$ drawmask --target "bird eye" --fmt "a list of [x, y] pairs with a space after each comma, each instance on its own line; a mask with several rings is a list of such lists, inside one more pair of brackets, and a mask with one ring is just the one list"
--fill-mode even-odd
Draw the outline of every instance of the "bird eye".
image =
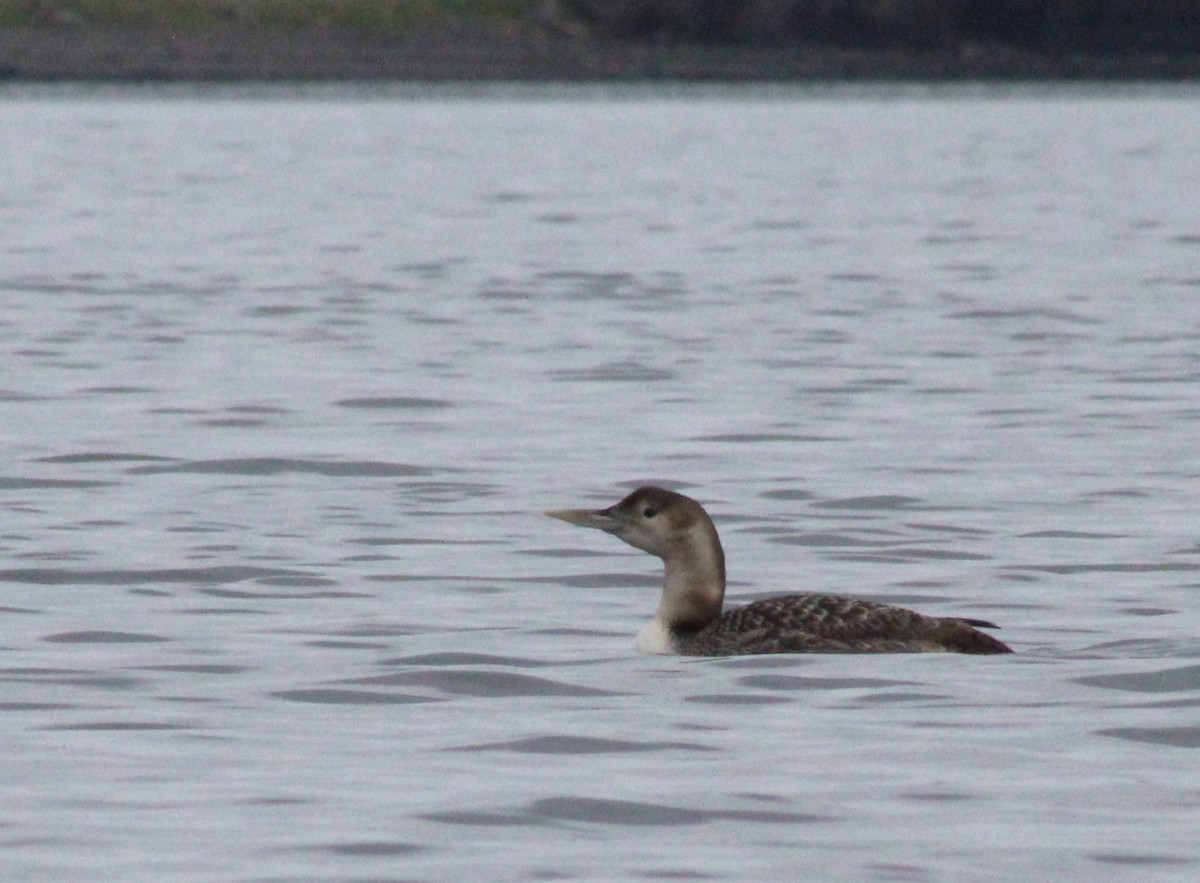
[[643, 516], [648, 519], [652, 518], [656, 515], [658, 510], [652, 507], [648, 507], [643, 510]]

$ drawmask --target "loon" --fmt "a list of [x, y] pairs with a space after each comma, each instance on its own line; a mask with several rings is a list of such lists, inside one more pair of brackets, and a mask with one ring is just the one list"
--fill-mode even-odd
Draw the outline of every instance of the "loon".
[[725, 584], [725, 558], [717, 531], [705, 508], [688, 496], [648, 485], [638, 489], [613, 506], [600, 510], [570, 509], [546, 511], [546, 515], [580, 526], [602, 530], [641, 550], [663, 559], [666, 579], [654, 619], [638, 634], [638, 647], [645, 652], [701, 656], [723, 656], [782, 653], [861, 653], [954, 652], [984, 655], [1014, 652], [1005, 644], [976, 628], [999, 628], [994, 623], [973, 619], [926, 616], [900, 607], [833, 595], [799, 594], [774, 597], [722, 612]]

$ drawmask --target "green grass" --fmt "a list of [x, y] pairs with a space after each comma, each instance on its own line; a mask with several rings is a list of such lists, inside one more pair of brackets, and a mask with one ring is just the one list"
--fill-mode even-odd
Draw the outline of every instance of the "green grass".
[[320, 27], [401, 30], [419, 25], [461, 21], [515, 21], [530, 9], [534, 0], [0, 0], [0, 27], [55, 25], [142, 27], [151, 28], [199, 28], [223, 26], [286, 28]]

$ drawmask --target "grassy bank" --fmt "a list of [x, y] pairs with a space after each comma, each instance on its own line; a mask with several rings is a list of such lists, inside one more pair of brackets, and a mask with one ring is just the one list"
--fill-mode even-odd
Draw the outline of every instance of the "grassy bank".
[[313, 28], [337, 28], [394, 31], [449, 22], [491, 22], [514, 21], [529, 11], [531, 0], [0, 0], [0, 27], [79, 26], [191, 29], [231, 26], [298, 29]]

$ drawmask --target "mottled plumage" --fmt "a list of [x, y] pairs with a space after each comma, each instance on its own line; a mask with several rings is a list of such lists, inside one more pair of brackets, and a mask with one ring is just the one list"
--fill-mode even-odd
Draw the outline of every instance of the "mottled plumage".
[[654, 620], [639, 637], [639, 644], [648, 651], [710, 656], [780, 653], [956, 652], [972, 654], [1011, 653], [1011, 648], [976, 628], [997, 628], [992, 623], [973, 619], [926, 616], [903, 608], [845, 597], [824, 595], [784, 595], [721, 612], [725, 586], [724, 554], [715, 527], [701, 505], [685, 495], [654, 487], [642, 487], [605, 510], [555, 510], [546, 514], [569, 522], [610, 532], [629, 544], [664, 559], [665, 587]]
[[997, 627], [990, 623], [973, 619], [928, 617], [903, 608], [839, 596], [789, 595], [762, 600], [726, 611], [700, 631], [676, 635], [677, 652], [686, 655], [732, 655], [774, 653], [952, 652], [987, 654], [1012, 652], [1005, 644], [979, 631], [975, 627]]

